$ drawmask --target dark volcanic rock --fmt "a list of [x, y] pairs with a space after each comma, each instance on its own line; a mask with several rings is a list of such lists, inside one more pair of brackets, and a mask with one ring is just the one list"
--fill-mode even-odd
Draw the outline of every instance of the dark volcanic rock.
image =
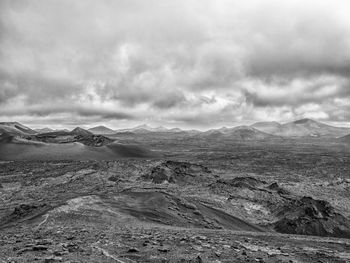
[[304, 197], [300, 199], [293, 201], [288, 205], [284, 206], [278, 214], [279, 218], [280, 218], [274, 225], [275, 230], [282, 233], [295, 234], [309, 235], [324, 236], [337, 237], [350, 238], [350, 221], [342, 215], [336, 212], [332, 206], [327, 201], [317, 200], [310, 197]]
[[79, 142], [83, 144], [88, 146], [99, 147], [109, 144], [114, 141], [114, 140], [102, 135], [95, 135], [88, 131], [84, 130], [80, 128], [77, 128], [70, 132], [62, 131], [43, 133], [31, 136], [26, 137], [27, 140], [34, 140], [49, 143], [68, 143]]
[[277, 191], [278, 194], [284, 195], [288, 195], [289, 193], [288, 191], [281, 187], [280, 187], [278, 183], [274, 182], [275, 183], [270, 184], [267, 188], [274, 191]]
[[22, 204], [20, 205], [14, 209], [10, 216], [11, 218], [16, 219], [21, 218], [27, 216], [33, 212], [34, 211], [42, 207], [45, 207], [45, 204], [41, 205], [40, 205]]
[[255, 178], [253, 177], [235, 177], [237, 178], [229, 179], [221, 179], [217, 180], [218, 185], [219, 184], [223, 184], [228, 185], [233, 187], [244, 188], [255, 189], [255, 188], [264, 184], [266, 184], [266, 182]]
[[150, 172], [143, 176], [143, 178], [152, 180], [152, 182], [157, 184], [165, 182], [174, 183], [180, 183], [192, 182], [200, 180], [210, 179], [211, 175], [211, 171], [206, 167], [202, 165], [195, 164], [184, 162], [170, 161], [166, 161], [154, 167]]
[[89, 136], [83, 135], [74, 136], [76, 137], [74, 138], [79, 142], [84, 144], [88, 146], [92, 146], [97, 147], [103, 146], [109, 144], [115, 140], [113, 140], [111, 139], [102, 135], [87, 135]]
[[136, 253], [140, 251], [136, 248], [132, 247], [133, 248], [129, 248], [127, 252], [130, 253]]
[[27, 220], [32, 219], [42, 214], [51, 209], [51, 207], [46, 204], [22, 204], [18, 206], [10, 213], [10, 214], [0, 219], [0, 226], [15, 223], [19, 221]]

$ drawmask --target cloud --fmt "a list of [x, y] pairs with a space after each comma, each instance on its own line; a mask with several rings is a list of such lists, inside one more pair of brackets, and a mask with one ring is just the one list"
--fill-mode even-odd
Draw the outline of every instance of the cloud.
[[135, 118], [132, 115], [119, 111], [106, 108], [90, 106], [61, 104], [61, 105], [44, 104], [42, 105], [35, 105], [27, 106], [23, 108], [15, 104], [15, 107], [4, 109], [2, 113], [6, 116], [19, 116], [24, 115], [36, 117], [44, 117], [56, 115], [67, 114], [77, 115], [83, 117], [97, 117], [103, 120], [114, 119], [120, 120], [121, 119], [131, 119]]
[[346, 0], [304, 1], [250, 0], [242, 2], [226, 0], [219, 1], [201, 0], [160, 1], [116, 0], [93, 1], [44, 0], [30, 1], [5, 0], [0, 2], [0, 108], [0, 119], [16, 118], [20, 120], [50, 122], [55, 119], [69, 116], [78, 123], [119, 120], [124, 125], [147, 122], [159, 124], [175, 124], [184, 127], [205, 127], [250, 122], [274, 118], [278, 121], [286, 121], [303, 116], [312, 116], [319, 119], [350, 124], [347, 105], [340, 105], [338, 101], [350, 99], [349, 79], [350, 67], [350, 19], [347, 13], [350, 5]]
[[333, 77], [328, 77], [320, 76], [322, 77], [308, 78], [307, 79], [301, 78], [297, 78], [287, 81], [270, 81], [267, 83], [261, 80], [255, 81], [249, 81], [242, 84], [247, 101], [258, 107], [275, 106], [284, 106], [282, 105], [296, 106], [308, 103], [323, 103], [345, 95], [349, 95], [349, 81], [345, 78]]

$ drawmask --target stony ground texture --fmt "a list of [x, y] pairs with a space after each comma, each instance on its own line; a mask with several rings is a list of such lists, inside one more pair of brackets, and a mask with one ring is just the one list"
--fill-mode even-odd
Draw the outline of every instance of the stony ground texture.
[[[209, 147], [196, 142], [196, 146], [187, 146], [188, 151], [179, 151], [180, 143], [172, 148], [164, 142], [156, 147], [149, 141], [140, 141], [139, 143], [163, 153], [164, 157], [159, 159], [125, 159], [112, 161], [5, 161], [0, 163], [0, 262], [325, 262], [350, 262], [350, 239], [336, 237], [333, 230], [339, 227], [346, 231], [346, 222], [342, 226], [336, 225], [342, 220], [348, 220], [350, 215], [349, 191], [350, 187], [350, 154], [348, 150], [330, 146], [306, 144], [294, 145], [225, 145]], [[283, 207], [304, 199], [305, 210], [294, 212], [313, 223], [326, 222], [328, 232], [315, 236], [278, 233], [275, 223], [284, 218], [293, 218], [291, 214], [283, 213]], [[327, 202], [322, 204], [304, 198], [305, 196]], [[305, 225], [297, 221], [299, 229], [307, 229]], [[294, 206], [286, 206], [291, 211], [295, 211]]]

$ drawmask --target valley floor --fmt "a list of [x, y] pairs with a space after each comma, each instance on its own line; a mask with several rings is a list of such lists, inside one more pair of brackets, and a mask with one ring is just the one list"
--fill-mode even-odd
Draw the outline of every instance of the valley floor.
[[[197, 144], [181, 150], [181, 144], [171, 147], [164, 141], [156, 146], [144, 140], [143, 145], [162, 153], [165, 157], [157, 159], [126, 159], [111, 161], [6, 161], [0, 162], [0, 262], [251, 262], [350, 262], [349, 220], [350, 216], [350, 151], [345, 147], [341, 149], [333, 145], [287, 144], [227, 144], [212, 146]], [[290, 224], [296, 227], [287, 228]]]

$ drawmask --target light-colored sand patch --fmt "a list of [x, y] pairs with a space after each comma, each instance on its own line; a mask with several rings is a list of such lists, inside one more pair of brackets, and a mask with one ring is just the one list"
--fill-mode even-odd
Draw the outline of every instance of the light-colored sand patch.
[[79, 179], [80, 177], [84, 177], [96, 172], [95, 170], [91, 169], [82, 169], [82, 170], [75, 172], [69, 172], [61, 176], [57, 177], [53, 177], [46, 179], [46, 180], [43, 185], [54, 185], [65, 184], [71, 182], [71, 181]]
[[257, 204], [249, 202], [243, 204], [244, 206], [244, 208], [247, 212], [249, 214], [257, 213], [261, 213], [265, 215], [269, 215], [270, 213], [264, 206]]
[[65, 212], [67, 213], [71, 211], [77, 211], [81, 209], [81, 208], [85, 208], [94, 209], [94, 205], [99, 202], [100, 202], [100, 199], [96, 196], [83, 196], [85, 197], [80, 197], [68, 200], [66, 205], [61, 205], [63, 206], [58, 207], [51, 211], [52, 213]]
[[97, 211], [100, 216], [112, 217], [118, 220], [130, 220], [131, 216], [125, 214], [117, 209], [115, 209], [108, 204], [104, 202], [97, 196], [91, 195], [93, 196], [87, 196], [75, 198], [67, 201], [67, 204], [61, 206], [54, 209], [49, 212], [49, 215], [53, 215], [59, 213], [66, 213], [79, 212], [83, 214], [84, 211]]
[[19, 182], [14, 182], [12, 183], [1, 183], [2, 187], [2, 190], [9, 191], [17, 191], [21, 189], [21, 183]]

